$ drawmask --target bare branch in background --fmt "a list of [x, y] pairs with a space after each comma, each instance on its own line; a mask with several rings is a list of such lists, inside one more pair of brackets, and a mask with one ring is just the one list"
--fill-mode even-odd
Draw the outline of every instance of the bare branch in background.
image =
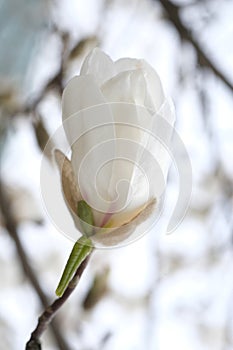
[[185, 41], [191, 44], [195, 50], [197, 55], [198, 61], [201, 67], [204, 67], [209, 69], [229, 88], [233, 93], [233, 85], [223, 73], [217, 68], [215, 64], [208, 56], [203, 50], [198, 42], [193, 36], [189, 28], [186, 27], [182, 21], [180, 15], [180, 10], [183, 8], [167, 0], [160, 0], [160, 2], [167, 14], [169, 20], [173, 25], [179, 34], [180, 38]]
[[35, 136], [38, 146], [42, 153], [43, 151], [45, 155], [49, 160], [52, 160], [52, 151], [54, 147], [54, 146], [51, 140], [49, 144], [47, 144], [49, 140], [51, 138], [50, 137], [46, 128], [44, 124], [43, 120], [39, 115], [35, 115], [35, 117], [32, 121], [32, 125], [34, 130]]
[[87, 257], [81, 264], [75, 273], [73, 277], [65, 291], [63, 295], [55, 300], [51, 305], [47, 307], [39, 318], [38, 323], [34, 331], [32, 332], [30, 340], [27, 342], [26, 346], [26, 350], [39, 350], [41, 349], [40, 338], [55, 315], [56, 313], [63, 305], [65, 303], [76, 287], [87, 265], [91, 255], [90, 253]]
[[[217, 68], [215, 64], [207, 55], [203, 50], [199, 43], [193, 36], [189, 28], [184, 25], [181, 19], [180, 14], [182, 7], [174, 4], [168, 0], [160, 0], [160, 2], [167, 14], [169, 20], [173, 25], [179, 34], [181, 39], [191, 44], [196, 52], [198, 60], [200, 67], [210, 69], [233, 93], [233, 85], [223, 73]], [[225, 198], [226, 202], [231, 203], [232, 197], [232, 181], [229, 176], [226, 172], [222, 163], [222, 158], [219, 152], [218, 142], [218, 138], [215, 134], [214, 130], [210, 126], [210, 122], [208, 123], [206, 122], [206, 118], [203, 118], [205, 123], [206, 129], [213, 148], [212, 154], [215, 159], [215, 171], [217, 179], [221, 187], [221, 190]], [[203, 106], [203, 100], [204, 99], [200, 98], [201, 105]]]
[[71, 48], [69, 42], [70, 38], [68, 33], [62, 32], [56, 29], [56, 33], [60, 38], [62, 43], [61, 58], [59, 67], [55, 75], [50, 78], [45, 84], [42, 90], [34, 100], [28, 102], [23, 110], [19, 108], [18, 110], [14, 112], [14, 115], [21, 114], [27, 115], [35, 113], [40, 102], [46, 97], [47, 93], [51, 91], [51, 90], [55, 90], [59, 95], [61, 97], [64, 86], [63, 85], [64, 76], [66, 72], [67, 67], [70, 63], [72, 61], [80, 57], [86, 53], [92, 48], [100, 44], [99, 40], [97, 36], [89, 36], [84, 38], [80, 40]]
[[[0, 208], [3, 218], [5, 226], [10, 236], [14, 242], [16, 247], [17, 252], [24, 272], [27, 277], [31, 283], [37, 294], [43, 307], [46, 308], [49, 304], [47, 297], [41, 287], [30, 265], [27, 255], [19, 238], [17, 231], [17, 224], [11, 212], [11, 206], [7, 197], [6, 196], [4, 188], [4, 184], [0, 180]], [[58, 349], [63, 350], [69, 350], [70, 348], [67, 343], [65, 339], [63, 338], [61, 330], [56, 321], [51, 322], [51, 329], [58, 348]]]
[[93, 280], [89, 290], [88, 291], [84, 299], [82, 304], [84, 309], [86, 310], [90, 310], [91, 309], [105, 296], [108, 291], [108, 281], [109, 273], [110, 271], [108, 266], [101, 271], [101, 273], [97, 274], [96, 275]]

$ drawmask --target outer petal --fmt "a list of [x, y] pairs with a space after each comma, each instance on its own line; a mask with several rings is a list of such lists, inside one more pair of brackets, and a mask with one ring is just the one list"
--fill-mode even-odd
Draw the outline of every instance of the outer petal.
[[71, 116], [82, 110], [87, 108], [93, 106], [101, 104], [106, 103], [106, 101], [97, 84], [93, 76], [88, 75], [86, 76], [77, 76], [70, 80], [63, 92], [62, 101], [62, 110], [63, 124], [70, 146], [76, 140], [77, 132], [79, 125], [75, 125], [71, 122], [75, 122], [71, 117], [69, 122], [68, 118]]
[[166, 99], [157, 114], [153, 118], [153, 124], [151, 130], [152, 136], [148, 142], [147, 148], [150, 150], [155, 158], [159, 163], [165, 179], [166, 180], [167, 175], [171, 160], [169, 153], [170, 148], [171, 150], [171, 140], [174, 129], [175, 117], [175, 111], [174, 106], [172, 100]]
[[72, 148], [71, 162], [76, 179], [83, 197], [95, 211], [95, 217], [96, 225], [100, 224], [102, 216], [101, 212], [106, 212], [109, 207], [109, 199], [107, 195], [108, 185], [110, 181], [112, 172], [112, 164], [103, 166], [115, 157], [115, 134], [114, 121], [111, 109], [107, 103], [96, 82], [91, 75], [82, 76], [76, 77], [70, 81], [63, 94], [63, 125], [69, 142]]
[[132, 181], [132, 188], [138, 195], [142, 193], [141, 188], [144, 187], [149, 186], [149, 197], [156, 197], [158, 202], [159, 199], [164, 192], [166, 186], [168, 170], [171, 162], [171, 154], [169, 150], [171, 149], [171, 140], [175, 118], [175, 114], [173, 105], [171, 101], [166, 100], [158, 113], [152, 117], [152, 123], [148, 132], [150, 135], [147, 140], [144, 151], [138, 161], [139, 167], [136, 169], [142, 168], [147, 177], [140, 176], [142, 175], [137, 171], [135, 171]]
[[70, 124], [73, 128], [77, 125], [76, 129], [74, 133], [76, 139], [72, 145], [72, 153], [71, 160], [77, 183], [78, 183], [83, 197], [94, 210], [95, 218], [95, 223], [97, 226], [101, 224], [103, 215], [108, 211], [110, 204], [112, 198], [108, 195], [109, 182], [110, 183], [113, 170], [113, 161], [116, 156], [116, 138], [115, 134], [114, 121], [111, 110], [108, 104], [103, 104], [86, 109], [72, 116]]
[[99, 85], [102, 85], [105, 81], [109, 79], [115, 75], [115, 69], [114, 64], [110, 57], [103, 52], [103, 51], [98, 48], [94, 48], [84, 61], [83, 65], [82, 65], [80, 74], [83, 75], [91, 74], [91, 75], [95, 76], [96, 80]]
[[115, 62], [115, 68], [117, 73], [130, 70], [137, 70], [139, 69], [143, 71], [143, 74], [146, 81], [147, 91], [148, 96], [147, 97], [147, 104], [150, 104], [150, 100], [152, 100], [155, 111], [159, 109], [162, 104], [164, 100], [164, 94], [159, 76], [158, 75], [154, 69], [144, 60], [135, 59], [127, 58], [124, 58], [120, 59]]

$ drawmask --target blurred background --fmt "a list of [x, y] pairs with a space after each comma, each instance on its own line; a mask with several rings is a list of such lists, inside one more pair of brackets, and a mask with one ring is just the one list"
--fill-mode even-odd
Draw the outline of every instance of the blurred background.
[[[159, 73], [167, 94], [173, 97], [177, 114], [176, 127], [189, 153], [193, 171], [193, 191], [189, 211], [180, 226], [170, 235], [154, 230], [136, 242], [121, 249], [96, 251], [76, 291], [55, 318], [53, 324], [43, 336], [43, 349], [54, 350], [145, 350], [171, 350], [233, 350], [233, 101], [233, 0], [183, 0], [175, 1], [159, 0], [68, 0], [0, 0], [0, 154], [1, 160], [0, 187], [0, 350], [19, 350], [23, 348], [36, 324], [38, 315], [55, 297], [57, 283], [73, 243], [57, 231], [47, 216], [40, 196], [40, 173], [41, 155], [48, 138], [61, 124], [61, 93], [68, 80], [79, 71], [83, 59], [92, 48], [99, 46], [115, 60], [121, 57], [145, 58]], [[176, 187], [175, 172], [171, 169], [167, 194], [171, 197]]]

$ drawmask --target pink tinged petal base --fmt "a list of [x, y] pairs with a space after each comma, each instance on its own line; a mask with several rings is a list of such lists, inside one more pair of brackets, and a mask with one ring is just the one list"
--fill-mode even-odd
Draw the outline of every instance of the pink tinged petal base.
[[[111, 227], [101, 230], [95, 234], [93, 238], [93, 242], [105, 246], [114, 246], [119, 245], [122, 241], [127, 242], [127, 239], [132, 235], [136, 228], [140, 229], [141, 224], [147, 221], [151, 217], [152, 217], [156, 209], [156, 201], [152, 200], [151, 202], [146, 204], [144, 208], [140, 211], [134, 213], [135, 215], [131, 217], [130, 221], [126, 222], [123, 225], [121, 221], [121, 224], [116, 229], [112, 229]], [[110, 221], [109, 225], [112, 225], [111, 220]], [[143, 234], [143, 229], [142, 232]]]

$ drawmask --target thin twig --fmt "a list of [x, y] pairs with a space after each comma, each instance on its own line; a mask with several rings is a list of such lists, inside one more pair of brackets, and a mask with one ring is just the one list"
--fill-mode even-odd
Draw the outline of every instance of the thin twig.
[[199, 64], [203, 67], [208, 68], [233, 92], [233, 85], [221, 71], [217, 68], [215, 64], [208, 56], [203, 50], [197, 40], [193, 36], [191, 32], [183, 23], [181, 19], [179, 14], [181, 7], [172, 3], [168, 0], [160, 0], [160, 2], [167, 14], [170, 21], [174, 26], [178, 32], [182, 40], [189, 42], [194, 48], [197, 54]]
[[26, 346], [26, 350], [40, 350], [41, 348], [40, 338], [50, 322], [55, 315], [56, 313], [67, 300], [76, 287], [87, 265], [90, 258], [91, 253], [81, 264], [74, 275], [63, 295], [59, 298], [58, 298], [48, 307], [45, 310], [39, 318], [38, 323], [34, 331], [32, 332], [30, 340], [27, 342]]
[[[47, 298], [36, 277], [28, 261], [27, 255], [19, 238], [17, 230], [17, 225], [14, 218], [9, 201], [5, 193], [4, 186], [0, 179], [0, 208], [4, 221], [5, 227], [13, 241], [14, 241], [19, 258], [24, 272], [34, 288], [44, 308], [46, 308], [49, 304], [48, 298]], [[61, 330], [59, 328], [58, 323], [54, 320], [51, 324], [51, 329], [55, 340], [57, 345], [60, 350], [69, 350], [70, 348], [67, 343], [65, 339], [63, 338]]]

